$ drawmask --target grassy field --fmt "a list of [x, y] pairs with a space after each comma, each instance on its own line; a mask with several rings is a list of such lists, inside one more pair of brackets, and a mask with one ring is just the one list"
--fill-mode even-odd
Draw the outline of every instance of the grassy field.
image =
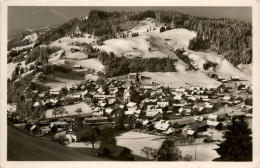
[[17, 128], [15, 128], [12, 126], [8, 126], [7, 156], [7, 160], [10, 161], [95, 161], [104, 160], [106, 159], [91, 156], [85, 155], [72, 148], [67, 147], [50, 141], [35, 137], [31, 135], [26, 134]]

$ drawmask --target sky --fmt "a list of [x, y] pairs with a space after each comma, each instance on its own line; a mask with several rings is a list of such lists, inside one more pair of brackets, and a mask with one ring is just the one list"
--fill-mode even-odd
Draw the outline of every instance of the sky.
[[230, 18], [240, 20], [247, 22], [252, 22], [252, 7], [135, 7], [89, 7], [62, 7], [44, 6], [38, 7], [40, 6], [12, 6], [8, 8], [8, 28], [9, 32], [14, 32], [12, 31], [18, 30], [36, 27], [43, 27], [53, 25], [60, 25], [75, 17], [80, 18], [87, 16], [90, 11], [94, 9], [109, 11], [140, 11], [152, 9], [153, 10], [171, 10], [179, 12], [196, 16], [200, 16], [214, 18], [221, 18], [219, 17]]

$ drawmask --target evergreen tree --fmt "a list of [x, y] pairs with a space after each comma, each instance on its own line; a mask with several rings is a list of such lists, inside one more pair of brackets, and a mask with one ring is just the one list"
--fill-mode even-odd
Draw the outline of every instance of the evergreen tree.
[[175, 145], [175, 141], [171, 139], [165, 139], [158, 151], [158, 156], [157, 160], [160, 161], [177, 161], [182, 160], [182, 157], [181, 152]]
[[252, 137], [250, 136], [252, 133], [250, 128], [248, 128], [248, 124], [245, 119], [245, 116], [241, 116], [239, 117], [233, 117], [231, 121], [232, 122], [227, 125], [227, 130], [225, 131], [224, 136], [223, 136], [225, 140], [219, 144], [218, 143], [219, 148], [215, 149], [220, 156], [220, 157], [213, 160], [218, 161], [252, 161]]

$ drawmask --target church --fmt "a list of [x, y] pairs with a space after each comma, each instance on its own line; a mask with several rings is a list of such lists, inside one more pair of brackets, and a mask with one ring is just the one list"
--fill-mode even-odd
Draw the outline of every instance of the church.
[[137, 72], [138, 73], [131, 73], [128, 75], [127, 84], [127, 88], [124, 93], [123, 97], [123, 101], [126, 103], [131, 102], [129, 101], [135, 102], [139, 101], [140, 84], [141, 79], [141, 75]]

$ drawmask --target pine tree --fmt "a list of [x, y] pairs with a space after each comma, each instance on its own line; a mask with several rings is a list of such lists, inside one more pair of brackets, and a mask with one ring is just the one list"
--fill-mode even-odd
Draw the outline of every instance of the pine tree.
[[175, 145], [175, 141], [171, 139], [165, 139], [158, 151], [158, 156], [157, 160], [160, 161], [177, 161], [182, 160], [182, 157], [181, 152]]
[[219, 144], [218, 143], [219, 148], [215, 149], [220, 156], [220, 157], [213, 160], [218, 161], [252, 161], [252, 137], [250, 136], [252, 133], [250, 128], [248, 128], [248, 124], [245, 120], [245, 116], [242, 116], [238, 117], [233, 117], [230, 124], [227, 125], [227, 129], [224, 134], [224, 136], [223, 136], [225, 140]]

